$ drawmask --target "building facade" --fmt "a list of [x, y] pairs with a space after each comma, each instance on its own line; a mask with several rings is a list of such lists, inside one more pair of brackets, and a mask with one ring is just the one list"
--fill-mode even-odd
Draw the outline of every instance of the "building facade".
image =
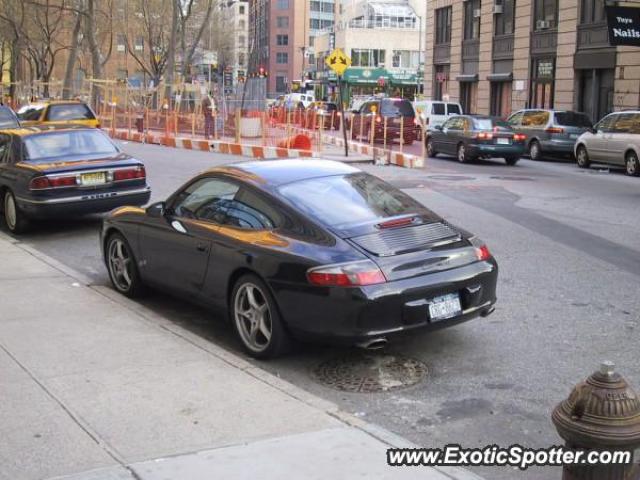
[[265, 72], [267, 76], [267, 90], [271, 96], [288, 92], [300, 81], [313, 75], [315, 68], [315, 53], [314, 49], [315, 37], [319, 32], [333, 25], [336, 7], [335, 0], [250, 0], [250, 33], [252, 70], [256, 72]]
[[595, 122], [611, 111], [628, 108], [638, 108], [640, 100], [640, 49], [636, 47], [613, 47], [609, 45], [604, 0], [434, 0], [428, 3], [426, 48], [431, 58], [425, 69], [425, 93], [432, 98], [460, 101], [465, 112], [505, 116], [520, 108], [551, 108], [585, 111]]
[[334, 48], [341, 48], [351, 59], [352, 65], [345, 73], [344, 78], [349, 96], [374, 94], [380, 92], [413, 98], [422, 86], [422, 76], [418, 75], [424, 56], [424, 19], [426, 15], [426, 2], [422, 0], [343, 0], [340, 4], [335, 26], [316, 38], [316, 61], [318, 72], [317, 78], [330, 87], [322, 90], [332, 96], [335, 92], [335, 75], [325, 66], [325, 60]]
[[231, 68], [233, 79], [233, 84], [241, 82], [246, 78], [249, 59], [249, 0], [227, 0], [222, 3], [221, 10], [221, 15], [225, 26], [228, 30], [230, 35], [229, 62], [227, 66]]

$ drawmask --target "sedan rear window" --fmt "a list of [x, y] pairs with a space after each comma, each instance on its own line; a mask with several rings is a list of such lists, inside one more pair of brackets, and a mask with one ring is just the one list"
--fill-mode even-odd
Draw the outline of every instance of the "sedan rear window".
[[475, 129], [480, 130], [492, 130], [494, 125], [493, 126], [493, 121], [490, 119], [474, 119], [474, 121]]
[[93, 120], [95, 117], [89, 108], [83, 104], [66, 104], [61, 105], [50, 105], [48, 113], [48, 120], [51, 121], [84, 120]]
[[590, 128], [592, 127], [592, 123], [589, 118], [585, 114], [573, 112], [557, 112], [555, 115], [557, 125], [579, 127]]
[[315, 178], [293, 183], [280, 187], [279, 192], [295, 206], [326, 225], [339, 228], [422, 211], [424, 207], [407, 195], [383, 181], [373, 176], [363, 173], [357, 173], [349, 175]]
[[412, 104], [407, 100], [383, 100], [381, 103], [381, 114], [387, 116], [395, 116], [414, 117], [415, 113]]
[[98, 130], [76, 130], [74, 131], [69, 131], [45, 133], [25, 137], [24, 142], [26, 149], [26, 160], [33, 161], [64, 157], [64, 161], [80, 161], [89, 157], [93, 157], [101, 155], [111, 155], [119, 152], [117, 148], [105, 134]]

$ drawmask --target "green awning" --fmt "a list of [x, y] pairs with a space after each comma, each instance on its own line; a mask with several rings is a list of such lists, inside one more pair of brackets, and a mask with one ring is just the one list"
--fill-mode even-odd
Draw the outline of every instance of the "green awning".
[[390, 78], [389, 72], [385, 69], [381, 68], [369, 68], [351, 67], [346, 70], [343, 79], [349, 84], [373, 85], [377, 84], [380, 78], [384, 78], [388, 81]]
[[407, 71], [391, 71], [390, 74], [390, 82], [395, 85], [407, 85], [414, 86], [418, 83], [418, 78], [415, 72]]

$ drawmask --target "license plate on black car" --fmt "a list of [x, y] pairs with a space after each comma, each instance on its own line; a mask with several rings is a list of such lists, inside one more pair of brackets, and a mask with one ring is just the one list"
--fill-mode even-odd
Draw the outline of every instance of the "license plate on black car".
[[429, 315], [432, 322], [444, 320], [458, 316], [462, 311], [459, 293], [455, 293], [433, 298], [429, 303]]

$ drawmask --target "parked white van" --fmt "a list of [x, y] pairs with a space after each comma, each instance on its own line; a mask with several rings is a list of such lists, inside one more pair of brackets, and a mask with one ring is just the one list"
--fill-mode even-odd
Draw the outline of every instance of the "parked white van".
[[413, 105], [416, 112], [416, 117], [426, 129], [431, 129], [443, 125], [450, 116], [464, 114], [463, 110], [460, 104], [456, 103], [440, 101], [421, 100], [413, 102]]

